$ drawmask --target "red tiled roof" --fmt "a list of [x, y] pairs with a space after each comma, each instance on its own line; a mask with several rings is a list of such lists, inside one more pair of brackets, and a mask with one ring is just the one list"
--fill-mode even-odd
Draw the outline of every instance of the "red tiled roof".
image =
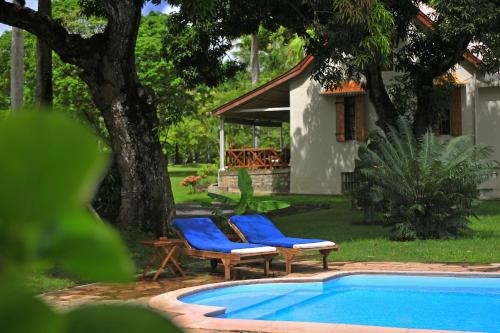
[[359, 82], [349, 81], [350, 82], [345, 82], [341, 83], [340, 87], [332, 89], [329, 89], [321, 91], [322, 96], [323, 95], [346, 95], [353, 94], [364, 93], [365, 91]]

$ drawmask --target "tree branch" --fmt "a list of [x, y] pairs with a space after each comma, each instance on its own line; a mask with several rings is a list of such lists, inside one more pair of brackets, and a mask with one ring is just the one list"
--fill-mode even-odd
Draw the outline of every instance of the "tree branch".
[[306, 16], [303, 13], [295, 4], [288, 0], [285, 0], [285, 1], [299, 17], [300, 17], [304, 24], [304, 28], [308, 22], [308, 20]]
[[380, 66], [374, 63], [366, 66], [366, 67], [363, 73], [367, 81], [367, 87], [370, 99], [374, 106], [378, 116], [377, 125], [385, 131], [390, 126], [395, 126], [397, 122], [398, 114], [397, 110], [388, 93], [382, 76], [382, 70]]
[[71, 34], [58, 22], [29, 8], [6, 2], [5, 0], [0, 0], [0, 22], [5, 24], [25, 30], [35, 35], [42, 40], [61, 57], [63, 61], [85, 68], [86, 63], [91, 61], [92, 55], [96, 53], [96, 48], [99, 44], [99, 40], [101, 40], [102, 34], [98, 34], [89, 39], [85, 39], [77, 34]]

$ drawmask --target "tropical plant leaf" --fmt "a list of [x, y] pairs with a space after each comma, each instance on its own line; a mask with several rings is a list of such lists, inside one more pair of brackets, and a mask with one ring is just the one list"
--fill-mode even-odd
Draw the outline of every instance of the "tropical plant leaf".
[[356, 161], [356, 171], [361, 177], [360, 189], [355, 191], [357, 202], [365, 207], [376, 208], [385, 216], [389, 224], [396, 224], [392, 238], [406, 240], [415, 238], [448, 237], [466, 229], [469, 222], [467, 217], [474, 215], [472, 203], [479, 195], [478, 186], [490, 177], [494, 166], [490, 158], [492, 148], [473, 144], [469, 137], [457, 137], [445, 142], [429, 131], [417, 140], [412, 131], [408, 119], [401, 117], [398, 121], [398, 128], [390, 128], [387, 134], [378, 136], [376, 140], [361, 150], [359, 155], [360, 161]]
[[54, 261], [57, 265], [82, 278], [94, 281], [124, 282], [132, 280], [134, 267], [127, 250], [118, 233], [107, 224], [98, 222], [89, 214], [85, 212], [77, 212], [68, 214], [55, 220], [51, 228], [43, 234], [43, 241], [40, 250], [45, 259]]
[[[201, 202], [200, 201], [200, 206], [204, 208], [212, 208], [212, 203], [208, 202], [203, 202], [205, 201]], [[211, 194], [209, 193], [208, 193], [209, 195]]]
[[234, 206], [238, 204], [238, 201], [230, 197], [215, 193], [208, 193], [208, 196], [212, 198], [216, 201], [221, 203], [229, 205]]
[[249, 206], [249, 201], [247, 200], [243, 200], [243, 196], [242, 198], [238, 204], [235, 209], [235, 215], [242, 215], [247, 213]]
[[0, 318], [1, 328], [3, 332], [16, 333], [36, 333], [40, 332], [55, 333], [60, 333], [63, 329], [63, 323], [62, 316], [54, 311], [40, 299], [34, 297], [26, 292], [25, 288], [23, 288], [17, 283], [19, 276], [9, 275], [0, 279]]
[[287, 202], [275, 200], [268, 200], [266, 201], [255, 201], [250, 203], [249, 207], [256, 212], [260, 213], [264, 213], [275, 210], [282, 209], [289, 207], [291, 205]]
[[249, 198], [253, 197], [254, 189], [253, 191], [252, 180], [247, 169], [243, 168], [240, 168], [238, 172], [238, 187], [240, 191], [242, 197], [246, 197]]
[[236, 215], [240, 215], [244, 214], [248, 211], [249, 205], [252, 201], [254, 192], [252, 184], [252, 180], [249, 174], [247, 169], [241, 168], [243, 169], [239, 169], [238, 176], [238, 185], [240, 192], [240, 200], [237, 206], [235, 211]]
[[11, 116], [0, 122], [0, 182], [2, 189], [0, 193], [0, 219], [4, 221], [20, 220], [28, 222], [38, 222], [53, 218], [62, 212], [77, 208], [88, 203], [94, 193], [100, 177], [106, 164], [107, 158], [103, 153], [98, 150], [97, 140], [90, 130], [60, 114], [53, 112], [31, 112], [27, 111], [22, 114]]
[[423, 215], [423, 213], [424, 215], [426, 210], [425, 207], [421, 204], [415, 204], [409, 207], [409, 209], [410, 211], [417, 212]]

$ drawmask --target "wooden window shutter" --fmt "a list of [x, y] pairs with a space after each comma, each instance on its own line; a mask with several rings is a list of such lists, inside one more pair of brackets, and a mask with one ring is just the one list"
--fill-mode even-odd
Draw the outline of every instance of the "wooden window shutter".
[[336, 97], [336, 138], [338, 142], [345, 142], [345, 110], [344, 97]]
[[451, 136], [460, 136], [462, 133], [462, 123], [461, 92], [461, 88], [457, 88], [452, 90], [451, 94], [450, 109]]
[[364, 111], [365, 105], [365, 97], [366, 96], [362, 95], [361, 96], [357, 96], [355, 99], [355, 118], [356, 140], [359, 141], [364, 141], [365, 137], [365, 109]]

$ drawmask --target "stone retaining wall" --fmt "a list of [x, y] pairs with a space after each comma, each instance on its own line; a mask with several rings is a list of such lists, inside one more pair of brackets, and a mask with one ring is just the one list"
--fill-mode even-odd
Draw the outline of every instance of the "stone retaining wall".
[[[254, 192], [258, 194], [266, 194], [289, 193], [290, 189], [290, 168], [285, 168], [283, 169], [260, 169], [248, 170], [250, 176], [251, 176], [254, 189]], [[233, 169], [229, 170], [219, 171], [219, 183], [216, 190], [223, 192], [235, 193], [239, 192], [238, 185], [238, 170]]]

